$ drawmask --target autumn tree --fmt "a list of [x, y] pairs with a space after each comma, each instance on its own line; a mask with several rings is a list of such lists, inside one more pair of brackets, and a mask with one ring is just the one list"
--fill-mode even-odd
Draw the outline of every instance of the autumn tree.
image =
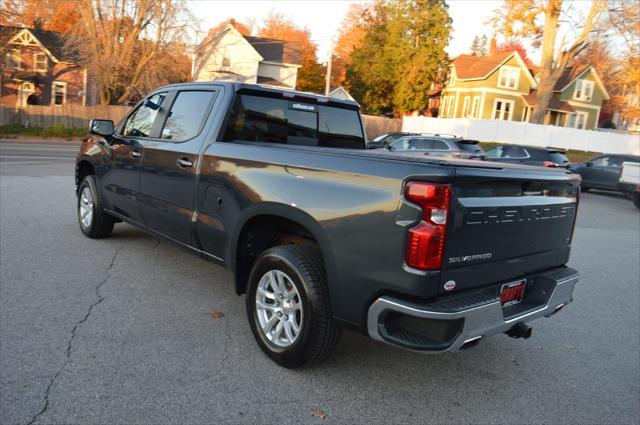
[[366, 33], [360, 46], [354, 49], [352, 56], [352, 66], [346, 71], [352, 94], [361, 103], [366, 112], [376, 114], [402, 114], [415, 111], [422, 111], [427, 107], [430, 88], [447, 59], [445, 49], [450, 39], [451, 25], [447, 4], [443, 0], [378, 0], [364, 18]]
[[527, 66], [531, 67], [533, 64], [532, 60], [529, 57], [526, 49], [521, 42], [515, 39], [510, 39], [503, 43], [497, 44], [494, 53], [503, 52], [508, 52], [517, 51], [520, 56], [523, 60]]
[[355, 3], [350, 6], [343, 20], [333, 47], [331, 85], [333, 87], [345, 86], [348, 91], [349, 87], [346, 76], [348, 67], [350, 67], [352, 62], [352, 54], [354, 49], [360, 46], [366, 33], [365, 19], [369, 4]]
[[[606, 8], [606, 0], [593, 0], [588, 13], [582, 25], [575, 24], [572, 30], [576, 35], [570, 40], [565, 36], [558, 40], [561, 15], [568, 10], [563, 10], [564, 0], [504, 0], [502, 8], [496, 10], [493, 21], [496, 29], [506, 37], [520, 37], [529, 38], [538, 43], [541, 37], [541, 63], [536, 101], [531, 118], [532, 123], [542, 124], [550, 102], [552, 98], [554, 86], [572, 60], [587, 46], [590, 34], [596, 27]], [[569, 20], [575, 23], [575, 18]]]
[[190, 59], [186, 54], [185, 35], [189, 18], [185, 2], [181, 0], [75, 0], [75, 8], [81, 18], [69, 35], [67, 48], [75, 49], [82, 64], [86, 66], [98, 90], [100, 104], [121, 103], [137, 99], [150, 90], [160, 85], [188, 80], [190, 76]]
[[76, 0], [50, 0], [46, 1], [38, 0], [3, 0], [3, 4], [0, 10], [0, 24], [7, 25], [21, 26], [31, 28], [39, 27], [45, 30], [66, 33], [70, 32], [79, 20], [80, 16], [76, 8]]
[[317, 45], [311, 41], [310, 32], [307, 28], [301, 28], [295, 25], [293, 21], [280, 14], [272, 14], [265, 20], [264, 24], [259, 33], [260, 37], [270, 38], [292, 42], [296, 42], [301, 54], [301, 67], [298, 71], [297, 78], [296, 89], [309, 92], [322, 93], [324, 89], [325, 75], [325, 67], [317, 61]]

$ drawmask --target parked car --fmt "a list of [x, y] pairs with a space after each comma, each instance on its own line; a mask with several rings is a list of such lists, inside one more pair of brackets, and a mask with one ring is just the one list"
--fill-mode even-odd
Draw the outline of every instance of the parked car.
[[109, 120], [93, 120], [76, 160], [77, 213], [80, 230], [89, 238], [109, 237], [117, 222], [126, 222], [232, 270], [237, 294], [245, 294], [246, 310], [251, 330], [260, 348], [276, 363], [290, 368], [325, 359], [334, 348], [344, 326], [386, 343], [428, 353], [462, 350], [500, 332], [516, 338], [529, 338], [531, 320], [552, 315], [571, 302], [578, 274], [568, 263], [578, 203], [579, 176], [562, 169], [542, 169], [423, 155], [403, 156], [384, 149], [367, 150], [359, 106], [354, 102], [248, 84], [232, 83], [189, 83], [158, 88], [132, 109], [117, 126]]
[[387, 149], [393, 152], [408, 153], [420, 153], [435, 156], [443, 156], [470, 159], [476, 159], [483, 160], [487, 157], [484, 151], [480, 146], [478, 141], [454, 137], [450, 137], [435, 135], [431, 136], [423, 135], [413, 135], [401, 137], [386, 146]]
[[622, 165], [618, 187], [621, 191], [628, 194], [631, 198], [635, 206], [640, 209], [640, 162], [629, 162], [625, 161]]
[[573, 165], [569, 168], [574, 172], [579, 174], [582, 178], [581, 189], [586, 192], [592, 189], [597, 189], [619, 191], [618, 183], [621, 173], [621, 169], [623, 162], [640, 162], [640, 156], [628, 155], [612, 155], [602, 155], [591, 159], [582, 163]]
[[507, 162], [550, 167], [558, 167], [569, 168], [570, 162], [565, 153], [561, 150], [551, 148], [531, 146], [509, 145], [498, 145], [491, 148], [487, 149], [486, 154], [489, 161]]
[[418, 135], [418, 133], [404, 132], [391, 132], [393, 133], [388, 133], [378, 136], [372, 140], [368, 144], [368, 149], [382, 148], [388, 146], [389, 144], [402, 137], [410, 135]]

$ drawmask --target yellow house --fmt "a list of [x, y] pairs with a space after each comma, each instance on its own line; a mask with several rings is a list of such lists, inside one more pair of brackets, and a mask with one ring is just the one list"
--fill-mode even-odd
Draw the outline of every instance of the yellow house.
[[[537, 69], [527, 66], [517, 51], [493, 53], [487, 56], [461, 55], [454, 59], [450, 67], [450, 77], [442, 93], [438, 117], [451, 118], [491, 119], [529, 122], [536, 99], [537, 85]], [[594, 67], [590, 65], [569, 67], [558, 81], [554, 89], [554, 94], [545, 117], [545, 124], [583, 129], [592, 129], [596, 127], [603, 101], [610, 98]]]

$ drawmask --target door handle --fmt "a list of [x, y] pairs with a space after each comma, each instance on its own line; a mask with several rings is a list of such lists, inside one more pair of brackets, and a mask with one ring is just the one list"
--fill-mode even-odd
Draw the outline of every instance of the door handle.
[[179, 167], [184, 168], [192, 167], [193, 163], [192, 161], [186, 158], [180, 158], [182, 159], [178, 159], [177, 162], [176, 162]]
[[130, 154], [132, 158], [136, 159], [141, 157], [142, 154], [138, 151], [132, 151]]

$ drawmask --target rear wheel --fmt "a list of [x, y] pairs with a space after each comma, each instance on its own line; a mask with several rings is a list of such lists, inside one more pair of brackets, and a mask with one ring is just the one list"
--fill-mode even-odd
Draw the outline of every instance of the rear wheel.
[[313, 248], [290, 245], [271, 248], [262, 253], [255, 262], [249, 279], [246, 302], [247, 314], [253, 334], [260, 347], [273, 361], [287, 368], [296, 368], [308, 363], [319, 362], [327, 358], [335, 346], [341, 333], [341, 329], [331, 315], [328, 292], [326, 288], [325, 274], [319, 253]]
[[633, 202], [636, 207], [640, 209], [640, 193], [637, 193], [637, 192], [633, 194]]
[[104, 238], [111, 235], [116, 220], [104, 212], [100, 200], [97, 189], [96, 179], [94, 175], [90, 175], [85, 177], [78, 189], [77, 209], [78, 219], [81, 230], [87, 237], [94, 238]]

